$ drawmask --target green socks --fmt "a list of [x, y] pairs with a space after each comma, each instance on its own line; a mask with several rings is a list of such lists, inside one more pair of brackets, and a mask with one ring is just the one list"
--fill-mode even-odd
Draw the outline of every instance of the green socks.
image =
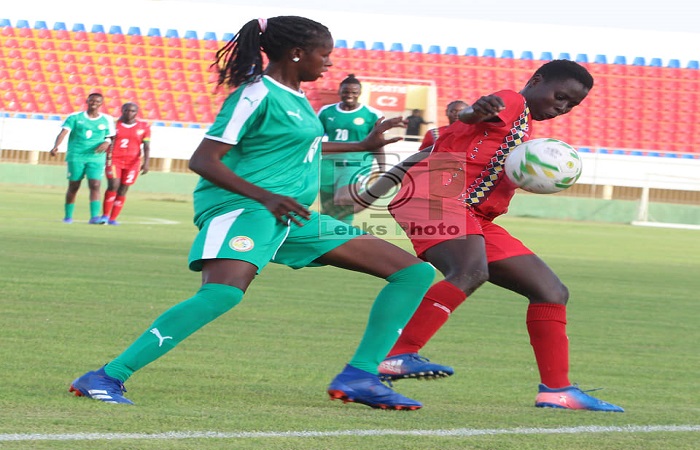
[[363, 337], [354, 355], [349, 364], [354, 367], [374, 374], [378, 374], [378, 366], [388, 353], [398, 339], [402, 329], [409, 320], [419, 305], [423, 297], [433, 282], [435, 274], [433, 267], [427, 263], [419, 263], [396, 272], [387, 278], [388, 284], [380, 292], [371, 309], [367, 326]]
[[64, 204], [64, 218], [67, 219], [72, 219], [74, 213], [75, 205], [74, 203], [68, 203]]
[[101, 202], [100, 200], [96, 200], [94, 201], [90, 201], [89, 207], [90, 209], [90, 218], [92, 218], [100, 216], [101, 208]]
[[108, 375], [124, 382], [136, 371], [162, 356], [196, 331], [234, 307], [241, 301], [244, 294], [240, 289], [231, 286], [211, 283], [203, 285], [193, 297], [172, 307], [159, 316], [144, 334], [138, 338], [119, 356], [106, 365], [105, 371]]

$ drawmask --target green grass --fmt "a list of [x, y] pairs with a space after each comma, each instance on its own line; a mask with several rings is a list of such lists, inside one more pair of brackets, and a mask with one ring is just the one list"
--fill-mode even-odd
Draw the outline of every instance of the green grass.
[[[482, 288], [458, 310], [424, 350], [426, 357], [455, 366], [454, 377], [434, 382], [403, 381], [395, 384], [397, 391], [424, 402], [423, 410], [412, 412], [388, 412], [328, 400], [325, 387], [351, 356], [363, 330], [370, 305], [384, 281], [331, 267], [296, 271], [275, 265], [268, 266], [250, 288], [242, 304], [185, 341], [177, 349], [136, 374], [127, 384], [134, 407], [117, 406], [73, 397], [66, 391], [71, 379], [114, 358], [166, 308], [193, 295], [200, 278], [186, 269], [186, 256], [194, 234], [189, 197], [136, 193], [128, 197], [120, 227], [87, 226], [87, 190], [79, 192], [75, 225], [61, 224], [63, 189], [0, 185], [0, 432], [0, 447], [11, 449], [207, 449], [230, 448], [303, 449], [697, 449], [700, 436], [699, 344], [700, 232], [683, 230], [644, 228], [619, 225], [506, 218], [498, 220], [548, 262], [570, 288], [569, 327], [572, 379], [584, 388], [606, 387], [594, 395], [627, 408], [623, 415], [533, 408], [538, 376], [524, 324], [526, 302], [514, 294], [489, 285]], [[9, 440], [8, 435], [98, 433], [181, 433], [206, 431], [228, 433], [228, 437], [175, 439]], [[567, 427], [612, 427], [609, 432], [535, 433], [531, 428], [559, 429]], [[348, 430], [375, 430], [377, 435], [265, 435], [253, 433], [340, 432]], [[691, 425], [691, 431], [619, 432], [626, 427]], [[449, 436], [449, 430], [497, 430], [490, 434]], [[390, 431], [433, 430], [432, 435], [386, 435]], [[154, 218], [178, 222], [170, 225], [152, 224]], [[531, 434], [503, 433], [519, 429], [530, 430]]]

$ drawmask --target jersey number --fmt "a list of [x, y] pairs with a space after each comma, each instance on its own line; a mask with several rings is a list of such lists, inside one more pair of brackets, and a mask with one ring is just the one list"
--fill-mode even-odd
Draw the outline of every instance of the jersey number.
[[305, 163], [311, 163], [313, 160], [319, 148], [322, 138], [323, 137], [316, 137], [312, 144], [311, 145], [303, 161]]
[[346, 129], [336, 129], [335, 132], [335, 141], [347, 141], [349, 136], [349, 131]]
[[128, 148], [129, 139], [128, 138], [124, 138], [120, 140], [120, 144], [119, 147], [123, 149]]

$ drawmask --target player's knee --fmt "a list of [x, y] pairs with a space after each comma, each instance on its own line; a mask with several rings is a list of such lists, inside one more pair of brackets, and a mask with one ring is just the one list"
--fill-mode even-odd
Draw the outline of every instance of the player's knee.
[[538, 297], [539, 302], [550, 303], [565, 305], [567, 304], [569, 297], [569, 290], [564, 284], [560, 283], [553, 288], [548, 289], [542, 292]]
[[458, 268], [445, 275], [445, 279], [468, 295], [472, 293], [489, 280], [489, 272], [487, 267], [480, 268], [467, 270], [463, 268]]

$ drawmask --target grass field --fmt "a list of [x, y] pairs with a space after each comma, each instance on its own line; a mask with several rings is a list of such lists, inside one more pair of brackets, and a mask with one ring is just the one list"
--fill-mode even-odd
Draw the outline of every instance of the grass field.
[[249, 290], [242, 304], [188, 339], [174, 351], [136, 374], [127, 384], [134, 407], [107, 404], [71, 396], [66, 390], [72, 378], [101, 366], [124, 349], [164, 309], [192, 295], [199, 285], [199, 276], [186, 270], [186, 255], [194, 234], [189, 197], [133, 193], [126, 203], [120, 227], [87, 226], [86, 188], [79, 193], [74, 225], [60, 223], [64, 190], [0, 184], [0, 337], [0, 447], [10, 449], [524, 449], [696, 449], [700, 447], [699, 343], [700, 231], [510, 218], [499, 221], [548, 261], [571, 290], [568, 331], [571, 350], [571, 378], [585, 389], [605, 387], [593, 395], [626, 408], [622, 414], [548, 410], [532, 407], [539, 379], [523, 321], [527, 303], [516, 295], [487, 285], [468, 300], [425, 348], [424, 355], [455, 367], [455, 376], [441, 381], [403, 381], [395, 384], [396, 390], [425, 404], [416, 412], [379, 411], [360, 405], [329, 401], [324, 388], [350, 357], [363, 330], [371, 301], [384, 282], [367, 276], [330, 268], [294, 270], [270, 264]]

